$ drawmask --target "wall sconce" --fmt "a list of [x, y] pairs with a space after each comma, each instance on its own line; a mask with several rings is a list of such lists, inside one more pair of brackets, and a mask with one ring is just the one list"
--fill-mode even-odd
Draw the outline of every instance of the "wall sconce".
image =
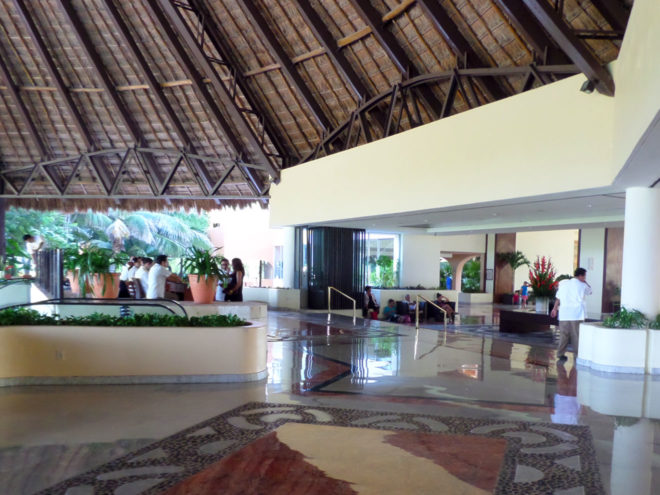
[[587, 94], [592, 94], [595, 89], [595, 83], [590, 80], [586, 80], [582, 85], [580, 89], [580, 91], [581, 91]]

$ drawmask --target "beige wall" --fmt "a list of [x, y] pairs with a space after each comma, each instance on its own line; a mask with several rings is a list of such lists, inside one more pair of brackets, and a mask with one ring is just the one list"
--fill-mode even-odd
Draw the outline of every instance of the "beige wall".
[[615, 125], [616, 147], [615, 154], [617, 163], [623, 164], [660, 109], [660, 64], [658, 59], [660, 55], [660, 3], [656, 0], [635, 0], [618, 60], [614, 69], [616, 86], [615, 107]]
[[152, 375], [220, 375], [249, 374], [263, 372], [266, 368], [266, 329], [262, 324], [249, 327], [211, 328], [116, 327], [34, 326], [0, 327], [0, 378], [37, 377], [147, 376]]
[[[566, 274], [572, 275], [574, 271], [574, 264], [575, 244], [578, 240], [579, 234], [578, 230], [572, 229], [570, 230], [562, 230], [531, 232], [521, 232], [516, 235], [516, 249], [523, 252], [530, 262], [534, 262], [537, 256], [545, 256], [551, 258], [553, 264], [556, 268], [557, 275]], [[523, 282], [530, 279], [528, 278], [529, 267], [521, 267], [515, 271], [515, 288], [519, 289]]]
[[[292, 225], [429, 209], [569, 191], [582, 187], [609, 186], [618, 170], [612, 163], [614, 99], [595, 93], [589, 95], [579, 91], [585, 76], [578, 75], [538, 89], [419, 127], [409, 131], [283, 171], [281, 184], [271, 187], [271, 225]], [[539, 180], [539, 175], [546, 177], [552, 172], [552, 180]], [[364, 187], [374, 183], [374, 176], [378, 177], [375, 187]], [[510, 174], [511, 169], [526, 173]]]
[[401, 282], [401, 286], [412, 286], [421, 285], [427, 287], [437, 287], [439, 283], [439, 270], [441, 253], [466, 252], [485, 252], [485, 235], [436, 236], [404, 234], [401, 238], [402, 242]]

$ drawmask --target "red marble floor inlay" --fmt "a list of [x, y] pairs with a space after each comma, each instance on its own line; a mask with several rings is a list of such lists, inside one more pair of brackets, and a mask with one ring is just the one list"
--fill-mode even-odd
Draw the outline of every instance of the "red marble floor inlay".
[[271, 432], [187, 479], [164, 492], [163, 495], [235, 495], [265, 494], [274, 495], [319, 494], [356, 495], [347, 482], [331, 478], [314, 466], [306, 462], [301, 454], [279, 441], [276, 432]]
[[506, 448], [506, 440], [486, 437], [372, 429], [288, 423], [176, 485], [164, 493], [168, 495], [253, 494], [319, 494], [456, 493], [480, 495], [491, 493], [495, 488]]

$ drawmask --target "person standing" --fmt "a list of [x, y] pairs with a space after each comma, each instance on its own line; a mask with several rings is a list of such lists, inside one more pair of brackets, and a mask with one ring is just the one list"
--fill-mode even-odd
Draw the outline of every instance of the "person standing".
[[231, 275], [231, 271], [229, 267], [229, 260], [223, 257], [220, 263], [220, 269], [221, 277], [218, 281], [216, 292], [215, 301], [225, 301], [225, 296], [224, 291], [229, 284], [230, 279]]
[[[136, 272], [134, 276], [134, 281], [136, 288], [136, 298], [145, 298], [147, 294], [148, 290], [148, 281], [149, 271], [153, 263], [152, 259], [148, 257], [141, 257], [141, 265]], [[137, 288], [139, 284], [139, 289]]]
[[178, 282], [182, 282], [181, 279], [170, 271], [168, 261], [167, 255], [158, 255], [153, 266], [150, 268], [148, 278], [147, 299], [151, 299], [164, 298], [166, 281], [169, 280]]
[[561, 363], [567, 360], [565, 354], [569, 341], [572, 346], [574, 351], [574, 356], [578, 357], [579, 333], [579, 326], [581, 322], [585, 320], [586, 312], [586, 296], [592, 294], [591, 286], [586, 281], [586, 275], [587, 271], [583, 268], [577, 268], [574, 273], [574, 277], [568, 280], [562, 281], [559, 285], [554, 306], [551, 312], [553, 318], [558, 316], [560, 333], [560, 339], [557, 352], [558, 359]]
[[26, 249], [30, 257], [27, 264], [25, 271], [27, 275], [35, 275], [36, 271], [37, 263], [37, 252], [42, 249], [44, 244], [44, 240], [39, 236], [35, 236], [31, 234], [27, 234], [23, 236], [23, 240], [26, 245]]
[[371, 286], [365, 286], [365, 292], [363, 298], [363, 317], [371, 319], [378, 319], [379, 309], [379, 305], [376, 297], [372, 294], [371, 290]]
[[528, 295], [529, 289], [529, 284], [526, 280], [521, 287], [520, 294], [521, 298], [522, 308], [527, 308]]
[[118, 298], [129, 298], [130, 294], [128, 284], [134, 277], [136, 272], [140, 265], [138, 257], [132, 256], [129, 260], [126, 265], [124, 265], [121, 271], [119, 279], [119, 291]]
[[242, 302], [243, 300], [242, 291], [245, 272], [242, 262], [239, 258], [233, 258], [231, 263], [232, 265], [232, 272], [228, 286], [224, 289], [225, 301]]

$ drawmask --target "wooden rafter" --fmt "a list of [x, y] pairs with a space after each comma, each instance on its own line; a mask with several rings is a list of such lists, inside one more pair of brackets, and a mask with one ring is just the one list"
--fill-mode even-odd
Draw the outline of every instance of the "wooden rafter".
[[524, 0], [525, 4], [537, 18], [544, 28], [568, 56], [580, 69], [595, 86], [599, 92], [608, 96], [614, 96], [615, 86], [613, 78], [609, 72], [588, 49], [572, 32], [566, 23], [550, 6], [546, 0]]

